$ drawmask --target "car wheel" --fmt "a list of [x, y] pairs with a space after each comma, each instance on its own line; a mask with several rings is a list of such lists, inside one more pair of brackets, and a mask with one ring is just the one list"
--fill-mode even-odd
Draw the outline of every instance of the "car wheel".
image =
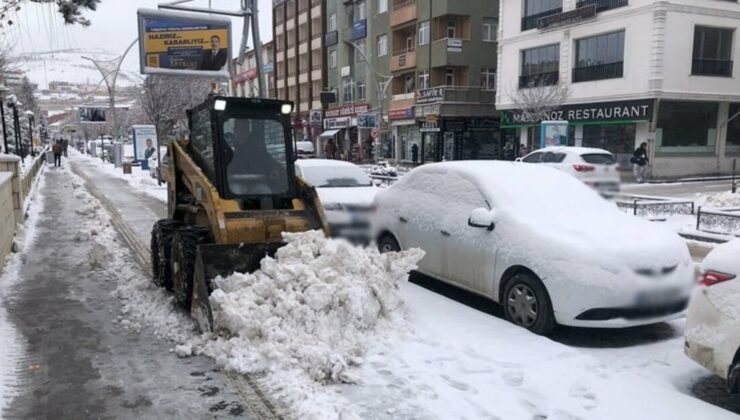
[[730, 368], [728, 374], [728, 378], [727, 382], [728, 386], [728, 392], [732, 394], [736, 394], [736, 393], [740, 392], [740, 361], [736, 361]]
[[538, 278], [528, 273], [517, 273], [506, 283], [503, 302], [506, 319], [537, 334], [545, 335], [552, 331], [555, 325], [552, 305], [546, 289]]
[[378, 242], [378, 248], [381, 253], [396, 252], [400, 252], [400, 246], [395, 238], [391, 234], [387, 234], [382, 236]]

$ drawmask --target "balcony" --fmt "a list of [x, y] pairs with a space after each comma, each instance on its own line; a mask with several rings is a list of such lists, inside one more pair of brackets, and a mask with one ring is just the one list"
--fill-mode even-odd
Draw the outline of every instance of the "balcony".
[[562, 8], [555, 8], [547, 11], [532, 15], [523, 17], [521, 20], [521, 31], [525, 31], [531, 29], [537, 28], [539, 19], [552, 15], [557, 14], [562, 12]]
[[692, 75], [707, 76], [731, 77], [733, 72], [733, 60], [703, 59], [698, 59], [696, 58], [692, 60]]
[[574, 82], [582, 82], [618, 78], [623, 77], [623, 62], [615, 62], [611, 63], [591, 66], [574, 68], [572, 76]]
[[470, 41], [458, 38], [441, 38], [433, 41], [431, 51], [431, 63], [432, 67], [458, 66], [467, 67], [472, 62], [476, 60], [473, 49], [469, 47]]
[[406, 49], [394, 52], [391, 58], [390, 65], [391, 71], [398, 71], [417, 67], [416, 66], [416, 54], [415, 49]]
[[400, 3], [393, 6], [393, 10], [390, 16], [390, 27], [395, 27], [403, 24], [417, 19], [417, 7], [416, 2], [412, 0], [413, 1], [404, 1]]
[[596, 8], [595, 10], [597, 13], [600, 12], [617, 8], [627, 6], [628, 4], [628, 0], [581, 0], [576, 3], [576, 8], [580, 8], [594, 4]]
[[519, 77], [519, 89], [528, 88], [532, 88], [540, 86], [556, 85], [559, 81], [559, 72], [551, 72], [527, 75], [523, 75]]
[[474, 86], [441, 86], [420, 90], [416, 93], [416, 116], [421, 117], [433, 114], [443, 116], [461, 116], [484, 117], [492, 116], [495, 112], [494, 106], [495, 102], [495, 91], [489, 90]]

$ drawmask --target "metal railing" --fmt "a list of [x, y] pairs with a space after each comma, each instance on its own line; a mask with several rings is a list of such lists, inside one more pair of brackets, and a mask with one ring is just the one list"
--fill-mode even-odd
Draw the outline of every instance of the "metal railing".
[[687, 215], [692, 215], [695, 211], [695, 203], [690, 200], [638, 195], [603, 193], [605, 197], [614, 201], [621, 210], [628, 212], [636, 216], [651, 217], [682, 214]]
[[552, 9], [551, 10], [523, 17], [521, 20], [521, 31], [525, 31], [531, 29], [537, 28], [539, 19], [552, 15], [557, 14], [562, 12], [562, 7], [558, 8]]
[[584, 7], [592, 4], [596, 6], [596, 13], [617, 8], [627, 6], [628, 4], [628, 0], [583, 0], [576, 3], [576, 8]]
[[699, 206], [697, 212], [696, 230], [709, 233], [740, 236], [740, 208], [712, 208], [706, 209]]
[[415, 46], [413, 46], [411, 47], [399, 50], [393, 51], [392, 56], [394, 57], [413, 52], [415, 52]]
[[585, 67], [577, 67], [573, 69], [573, 82], [580, 82], [600, 80], [615, 78], [619, 78], [623, 76], [623, 62], [616, 62], [612, 63], [596, 65]]
[[732, 76], [733, 70], [733, 60], [704, 59], [694, 58], [692, 61], [692, 75], [719, 76], [723, 76], [728, 77]]
[[519, 77], [519, 89], [539, 86], [556, 85], [559, 81], [559, 72], [555, 71], [557, 72], [539, 73], [540, 74], [523, 75]]

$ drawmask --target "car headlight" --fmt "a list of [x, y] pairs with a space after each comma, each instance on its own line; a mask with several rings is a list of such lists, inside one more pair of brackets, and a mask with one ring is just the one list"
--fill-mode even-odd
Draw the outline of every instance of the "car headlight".
[[342, 205], [338, 203], [325, 203], [324, 205], [324, 209], [328, 211], [335, 211], [342, 210]]

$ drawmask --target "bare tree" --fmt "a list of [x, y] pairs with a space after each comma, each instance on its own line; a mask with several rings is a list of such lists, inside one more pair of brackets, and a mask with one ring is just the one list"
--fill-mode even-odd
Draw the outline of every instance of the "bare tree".
[[202, 79], [181, 79], [163, 76], [150, 75], [145, 80], [139, 100], [141, 106], [150, 123], [156, 127], [158, 137], [163, 143], [167, 135], [172, 129], [186, 121], [186, 111], [204, 100], [210, 91], [210, 83]]
[[90, 26], [90, 21], [83, 16], [83, 11], [88, 10], [95, 11], [101, 0], [0, 0], [0, 26], [7, 25], [9, 26], [14, 24], [13, 20], [7, 15], [12, 12], [16, 12], [20, 10], [23, 3], [57, 4], [58, 12], [62, 17], [66, 24], [79, 24], [83, 26]]
[[570, 96], [570, 90], [568, 86], [561, 83], [551, 84], [544, 80], [535, 80], [528, 85], [519, 89], [513, 89], [509, 96], [515, 104], [518, 111], [522, 118], [523, 122], [537, 122], [550, 119], [551, 112], [561, 107]]

